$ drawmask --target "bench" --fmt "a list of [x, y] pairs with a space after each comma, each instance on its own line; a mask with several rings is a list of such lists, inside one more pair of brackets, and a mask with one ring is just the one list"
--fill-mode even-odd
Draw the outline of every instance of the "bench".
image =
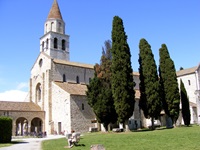
[[98, 130], [98, 128], [94, 127], [90, 127], [89, 130], [89, 132], [97, 132]]
[[72, 133], [66, 134], [66, 138], [68, 141], [68, 145], [71, 146], [76, 145], [74, 146], [78, 145], [78, 143], [80, 140], [80, 135], [82, 135], [78, 132], [76, 132]]
[[122, 132], [122, 129], [118, 128], [113, 128], [113, 130], [111, 131], [116, 132]]

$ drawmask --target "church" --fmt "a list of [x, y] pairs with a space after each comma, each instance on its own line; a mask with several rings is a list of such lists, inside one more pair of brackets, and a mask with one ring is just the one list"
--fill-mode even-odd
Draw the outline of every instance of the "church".
[[[88, 106], [86, 95], [87, 85], [94, 75], [94, 65], [75, 62], [70, 62], [69, 35], [65, 34], [65, 25], [57, 0], [54, 0], [46, 21], [44, 24], [44, 34], [40, 39], [40, 52], [33, 65], [31, 71], [29, 86], [28, 102], [12, 102], [0, 101], [0, 116], [10, 116], [13, 120], [13, 135], [24, 135], [36, 132], [45, 132], [48, 134], [63, 134], [64, 132], [68, 133], [72, 130], [80, 132], [87, 132], [93, 128], [103, 130], [102, 125], [98, 124], [94, 113], [89, 105]], [[192, 95], [192, 100], [190, 104], [192, 118], [191, 123], [198, 123], [200, 116], [199, 108], [200, 92], [200, 65], [192, 69], [184, 70], [177, 72], [178, 79], [182, 77], [184, 84], [187, 82], [191, 85], [186, 87], [190, 90], [189, 95]], [[139, 72], [133, 72], [133, 77], [136, 84], [135, 89], [135, 95], [136, 101], [133, 115], [129, 120], [129, 128], [132, 129], [138, 128], [142, 126], [146, 126], [146, 122], [138, 106], [140, 97], [139, 86]], [[182, 118], [179, 119], [180, 125], [182, 122]], [[164, 114], [161, 114], [161, 119], [162, 117]], [[161, 124], [165, 126], [165, 123]]]

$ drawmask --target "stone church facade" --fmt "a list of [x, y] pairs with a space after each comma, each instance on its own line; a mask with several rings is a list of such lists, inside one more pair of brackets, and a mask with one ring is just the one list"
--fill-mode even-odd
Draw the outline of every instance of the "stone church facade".
[[[48, 134], [61, 134], [64, 132], [70, 132], [73, 130], [80, 132], [88, 132], [90, 128], [101, 128], [96, 122], [96, 118], [86, 99], [86, 95], [87, 85], [94, 74], [93, 65], [81, 63], [73, 62], [70, 61], [69, 36], [65, 34], [65, 23], [63, 19], [58, 5], [57, 0], [54, 1], [44, 26], [44, 34], [40, 39], [40, 53], [35, 62], [31, 70], [30, 83], [28, 98], [28, 102], [0, 102], [0, 116], [10, 116], [13, 120], [13, 135], [23, 135], [27, 133], [40, 132], [45, 132]], [[142, 115], [138, 106], [140, 94], [139, 89], [139, 76], [138, 72], [133, 72], [133, 77], [136, 84], [135, 89], [136, 92], [135, 97], [136, 98], [135, 109], [133, 115], [129, 120], [129, 128], [132, 129], [138, 128], [142, 126], [146, 126], [146, 120]], [[193, 94], [192, 106], [193, 110], [197, 112], [197, 104]], [[199, 73], [200, 75], [199, 67], [197, 67], [198, 73], [198, 86], [191, 90], [191, 94], [193, 90], [199, 92]], [[192, 123], [196, 123], [200, 114], [195, 113], [196, 117]], [[179, 73], [181, 78], [185, 77], [185, 74]]]

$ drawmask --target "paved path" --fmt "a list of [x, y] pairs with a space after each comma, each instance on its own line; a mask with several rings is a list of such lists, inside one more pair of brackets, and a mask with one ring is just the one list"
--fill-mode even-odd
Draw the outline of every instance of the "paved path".
[[57, 135], [50, 135], [45, 138], [33, 138], [17, 139], [13, 139], [12, 141], [20, 140], [21, 142], [21, 140], [24, 142], [17, 144], [13, 144], [12, 146], [0, 148], [0, 150], [41, 150], [41, 141], [45, 140], [54, 139], [62, 138], [65, 136]]

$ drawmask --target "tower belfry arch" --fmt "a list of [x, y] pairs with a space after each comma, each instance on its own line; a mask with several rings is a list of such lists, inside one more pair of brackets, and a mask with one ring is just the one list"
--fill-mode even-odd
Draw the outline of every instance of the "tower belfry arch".
[[53, 58], [70, 61], [69, 60], [69, 35], [66, 35], [65, 32], [65, 23], [62, 17], [57, 0], [54, 0], [54, 1], [50, 10], [46, 21], [44, 25], [44, 34], [40, 39], [40, 52], [43, 52], [50, 56], [52, 58]]

